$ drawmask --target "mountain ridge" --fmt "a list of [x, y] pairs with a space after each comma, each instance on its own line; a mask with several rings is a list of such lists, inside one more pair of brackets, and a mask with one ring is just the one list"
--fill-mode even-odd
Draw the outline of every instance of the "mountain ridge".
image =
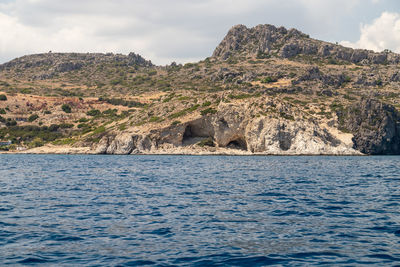
[[[222, 57], [225, 61], [234, 51], [247, 50], [254, 55], [268, 56], [275, 53], [284, 58], [289, 58], [294, 57], [300, 54], [311, 55], [332, 59], [348, 61], [352, 63], [369, 64], [398, 64], [400, 61], [400, 55], [387, 50], [382, 52], [377, 52], [365, 49], [356, 49], [311, 38], [307, 35], [298, 30], [293, 28], [288, 30], [284, 27], [277, 27], [267, 24], [261, 24], [249, 29], [244, 25], [237, 25], [231, 28], [226, 36], [213, 52], [213, 57]], [[249, 48], [249, 44], [254, 46]]]

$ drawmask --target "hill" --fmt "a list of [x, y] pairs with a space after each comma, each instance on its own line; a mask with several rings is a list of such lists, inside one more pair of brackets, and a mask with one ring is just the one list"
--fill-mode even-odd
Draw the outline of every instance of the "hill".
[[87, 153], [107, 153], [114, 154], [147, 153], [314, 154], [400, 154], [400, 117], [399, 113], [400, 73], [399, 69], [400, 55], [389, 51], [377, 52], [349, 48], [313, 39], [297, 30], [269, 25], [259, 25], [253, 28], [239, 25], [232, 28], [215, 50], [212, 56], [199, 62], [182, 65], [174, 63], [167, 66], [156, 66], [135, 53], [127, 55], [110, 54], [48, 53], [21, 57], [0, 66], [0, 89], [7, 99], [0, 102], [1, 121], [0, 139], [10, 139], [14, 143], [9, 149], [20, 147], [35, 148], [30, 152], [51, 151], [83, 151]]

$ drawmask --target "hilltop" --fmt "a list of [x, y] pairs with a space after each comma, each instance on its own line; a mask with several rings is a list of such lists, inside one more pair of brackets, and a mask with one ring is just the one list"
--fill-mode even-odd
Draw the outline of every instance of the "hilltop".
[[314, 39], [295, 29], [278, 28], [272, 25], [261, 25], [251, 28], [238, 24], [230, 30], [211, 56], [199, 62], [182, 65], [174, 63], [167, 66], [156, 66], [136, 53], [127, 55], [109, 54], [51, 53], [23, 56], [0, 66], [0, 91], [4, 92], [6, 100], [0, 102], [0, 139], [14, 140], [9, 149], [20, 147], [33, 148], [32, 152], [49, 151], [120, 154], [145, 153], [314, 154], [400, 154], [400, 118], [399, 111], [400, 73], [399, 69], [400, 55], [387, 50], [379, 53], [367, 50], [349, 48]]

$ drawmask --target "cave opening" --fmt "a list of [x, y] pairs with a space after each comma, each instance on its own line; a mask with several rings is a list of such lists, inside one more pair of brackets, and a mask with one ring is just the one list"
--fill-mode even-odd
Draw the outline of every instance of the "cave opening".
[[195, 127], [191, 125], [187, 125], [184, 132], [182, 141], [182, 145], [189, 145], [196, 144], [205, 140], [205, 139], [209, 139], [212, 138], [208, 135], [203, 134]]
[[240, 138], [238, 139], [237, 139], [230, 141], [227, 145], [228, 148], [236, 149], [241, 150], [247, 150], [247, 144], [245, 140], [241, 138]]
[[184, 141], [193, 137], [192, 128], [190, 125], [187, 125], [184, 132], [183, 137], [183, 141]]

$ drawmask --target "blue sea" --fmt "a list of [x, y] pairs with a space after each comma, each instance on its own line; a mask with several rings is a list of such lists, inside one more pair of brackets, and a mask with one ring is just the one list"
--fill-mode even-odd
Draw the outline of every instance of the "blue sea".
[[83, 266], [284, 266], [332, 265], [351, 266], [371, 264], [377, 266], [400, 265], [400, 157], [327, 157], [211, 156], [137, 156], [63, 155], [0, 155], [0, 265]]

